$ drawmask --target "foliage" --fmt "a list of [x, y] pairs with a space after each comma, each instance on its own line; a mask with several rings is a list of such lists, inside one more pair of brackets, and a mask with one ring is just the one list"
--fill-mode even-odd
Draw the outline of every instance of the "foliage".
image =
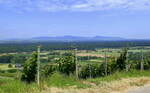
[[[135, 69], [140, 70], [141, 64], [141, 60], [142, 62], [141, 57], [141, 52], [139, 52], [131, 53], [133, 52], [129, 53], [129, 59], [128, 57], [130, 64], [130, 69]], [[150, 52], [145, 52], [143, 53], [144, 57], [144, 65], [143, 63], [144, 67], [144, 70], [149, 70], [150, 68]]]
[[150, 55], [146, 55], [144, 59], [144, 69], [146, 70], [150, 70]]
[[58, 65], [47, 65], [43, 67], [43, 73], [45, 77], [51, 76], [52, 74], [58, 70]]
[[35, 81], [36, 77], [37, 69], [37, 52], [34, 52], [30, 58], [25, 62], [23, 70], [23, 74], [22, 75], [21, 80], [25, 81], [29, 83]]
[[121, 51], [123, 52], [121, 53], [119, 58], [117, 59], [116, 64], [116, 68], [120, 70], [124, 70], [126, 67], [126, 58], [127, 52], [127, 48], [125, 48]]
[[[102, 64], [89, 64], [85, 66], [82, 67], [80, 73], [79, 74], [80, 78], [84, 78], [85, 79], [90, 77], [94, 78], [99, 77], [104, 77], [105, 75], [105, 63], [100, 63]], [[113, 69], [112, 62], [109, 62], [107, 65], [107, 73], [108, 75], [113, 73]]]
[[14, 66], [12, 64], [8, 64], [8, 68], [12, 68]]
[[76, 66], [75, 62], [75, 58], [72, 56], [67, 56], [65, 57], [60, 59], [58, 65], [59, 63], [59, 71], [67, 75], [73, 74], [75, 70], [76, 67], [75, 64]]

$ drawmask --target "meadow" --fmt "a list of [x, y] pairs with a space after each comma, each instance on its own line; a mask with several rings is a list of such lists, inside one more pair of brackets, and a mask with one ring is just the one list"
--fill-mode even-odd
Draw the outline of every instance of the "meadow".
[[[85, 90], [89, 93], [91, 93], [86, 90], [90, 89], [92, 90], [90, 91], [95, 91], [91, 89], [93, 88], [98, 88], [103, 90], [100, 91], [105, 91], [105, 89], [115, 91], [117, 90], [113, 89], [117, 87], [116, 84], [118, 81], [118, 85], [119, 87], [120, 83], [124, 82], [124, 84], [127, 84], [128, 81], [128, 86], [124, 86], [124, 87], [141, 86], [142, 86], [150, 82], [150, 79], [148, 78], [150, 75], [150, 71], [144, 71], [142, 72], [134, 70], [135, 71], [127, 72], [118, 72], [112, 75], [105, 77], [101, 77], [92, 79], [88, 79], [84, 80], [85, 79], [78, 80], [74, 79], [76, 78], [72, 76], [65, 76], [57, 72], [55, 73], [50, 77], [45, 80], [42, 80], [40, 86], [39, 86], [35, 83], [28, 84], [19, 80], [15, 79], [4, 78], [0, 78], [0, 93], [60, 93], [60, 90], [62, 93], [65, 91], [69, 91], [64, 93], [69, 93], [69, 92], [71, 89], [73, 93], [83, 93], [81, 92], [74, 91], [76, 90]], [[51, 92], [48, 90], [52, 88]], [[110, 84], [114, 86], [112, 86], [108, 85]], [[53, 90], [56, 88], [58, 90]], [[118, 89], [118, 91], [122, 91], [120, 90]], [[97, 92], [92, 92], [95, 93]], [[103, 92], [106, 93], [108, 92]]]

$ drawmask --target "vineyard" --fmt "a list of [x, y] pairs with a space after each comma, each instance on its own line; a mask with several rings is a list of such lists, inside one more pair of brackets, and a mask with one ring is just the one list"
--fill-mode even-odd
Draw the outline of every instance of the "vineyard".
[[[79, 49], [76, 47], [72, 47], [64, 49], [55, 49], [45, 50], [44, 47], [41, 47], [40, 51], [36, 51], [32, 52], [28, 51], [12, 52], [13, 51], [5, 52], [6, 53], [1, 52], [0, 57], [0, 92], [3, 93], [38, 93], [47, 93], [45, 89], [53, 87], [61, 88], [72, 87], [79, 89], [84, 89], [91, 88], [98, 85], [99, 86], [105, 82], [109, 82], [118, 81], [123, 78], [130, 78], [143, 77], [148, 77], [150, 76], [149, 72], [150, 66], [150, 51], [149, 46], [136, 46], [132, 47], [114, 47], [116, 48], [111, 47], [99, 48], [95, 47], [94, 49]], [[145, 85], [145, 82], [141, 83]], [[139, 84], [137, 81], [137, 85]], [[37, 83], [38, 80], [38, 85]], [[74, 92], [77, 93], [79, 92]]]

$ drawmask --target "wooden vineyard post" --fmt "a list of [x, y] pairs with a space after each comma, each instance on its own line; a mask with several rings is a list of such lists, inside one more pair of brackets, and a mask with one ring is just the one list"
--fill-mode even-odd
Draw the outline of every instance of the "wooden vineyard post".
[[107, 54], [105, 49], [105, 68], [104, 66], [105, 70], [105, 76], [107, 76], [107, 63], [108, 65], [107, 58]]
[[141, 65], [140, 63], [141, 67], [140, 68], [142, 72], [144, 69], [144, 64], [143, 66], [144, 61], [143, 50], [142, 48], [141, 53]]
[[37, 58], [37, 83], [39, 86], [40, 82], [40, 50], [41, 46], [38, 46], [37, 53], [38, 51]]
[[129, 70], [129, 61], [128, 56], [129, 58], [128, 53], [127, 51], [126, 60], [126, 72], [130, 71]]
[[92, 77], [92, 70], [91, 72], [92, 68], [91, 70], [91, 64], [89, 64], [89, 72], [90, 76], [89, 74], [91, 80]]
[[78, 76], [78, 64], [77, 60], [78, 62], [77, 57], [77, 49], [75, 47], [74, 52], [75, 60], [76, 70], [75, 68], [76, 72], [76, 79], [80, 78]]

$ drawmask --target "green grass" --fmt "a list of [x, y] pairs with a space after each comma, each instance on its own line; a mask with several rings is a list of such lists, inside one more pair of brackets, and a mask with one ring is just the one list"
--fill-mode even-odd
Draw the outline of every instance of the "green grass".
[[149, 77], [150, 77], [150, 71], [144, 71], [140, 72], [142, 71], [132, 70], [134, 71], [126, 72], [117, 72], [111, 75], [104, 77], [97, 78], [91, 79], [87, 79], [88, 82], [93, 82], [91, 83], [99, 84], [103, 82], [110, 82], [116, 80], [121, 80], [123, 78], [127, 78], [140, 77], [144, 76]]
[[73, 86], [77, 88], [86, 88], [90, 86], [87, 85], [82, 83], [82, 81], [74, 79], [76, 78], [72, 76], [66, 76], [61, 74], [57, 72], [55, 73], [50, 77], [49, 77], [47, 81], [46, 81], [48, 86], [51, 86], [65, 88], [71, 86]]
[[86, 88], [91, 87], [90, 82], [93, 83], [95, 83], [97, 85], [101, 84], [105, 82], [109, 82], [113, 81], [120, 80], [123, 78], [127, 78], [140, 77], [144, 77], [142, 76], [149, 77], [150, 75], [150, 71], [145, 71], [139, 72], [141, 71], [132, 70], [134, 71], [126, 72], [117, 72], [112, 75], [106, 76], [108, 77], [103, 77], [91, 79], [83, 80], [76, 80], [74, 76], [66, 76], [61, 74], [57, 72], [55, 73], [51, 76], [45, 80], [44, 79], [41, 83], [41, 87], [38, 87], [36, 83], [27, 84], [23, 82], [19, 81], [21, 80], [11, 79], [1, 78], [0, 81], [0, 93], [40, 93], [40, 89], [44, 89], [44, 87], [45, 85], [49, 87], [67, 88], [71, 87], [78, 88]]
[[67, 88], [71, 86], [74, 86], [76, 88], [86, 88], [90, 86], [87, 85], [82, 83], [82, 81], [78, 80], [77, 81], [74, 77], [70, 76], [70, 77], [62, 75], [63, 74], [58, 73], [54, 73], [53, 75], [46, 80], [42, 81], [41, 80], [41, 84], [40, 82], [41, 86], [39, 86], [35, 83], [28, 84], [19, 80], [6, 78], [0, 78], [0, 93], [40, 93], [40, 89], [43, 90], [45, 85], [51, 87]]
[[27, 84], [18, 80], [4, 79], [0, 79], [0, 93], [40, 93], [39, 90], [39, 89], [35, 83], [29, 84]]

